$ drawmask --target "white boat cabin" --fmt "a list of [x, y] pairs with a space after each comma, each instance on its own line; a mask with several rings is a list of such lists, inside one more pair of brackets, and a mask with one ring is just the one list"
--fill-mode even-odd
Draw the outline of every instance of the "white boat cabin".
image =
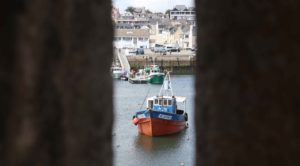
[[176, 96], [154, 96], [147, 99], [147, 108], [156, 111], [162, 111], [172, 113], [183, 114], [184, 112], [186, 103], [185, 102], [186, 97]]
[[122, 70], [123, 72], [122, 67], [118, 66], [112, 66], [111, 69], [112, 72], [122, 72]]

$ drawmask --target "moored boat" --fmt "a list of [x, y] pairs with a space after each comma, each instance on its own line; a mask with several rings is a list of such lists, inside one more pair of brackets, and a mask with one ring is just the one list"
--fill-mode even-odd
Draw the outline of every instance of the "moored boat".
[[149, 75], [147, 77], [147, 82], [151, 84], [162, 84], [164, 80], [165, 74], [159, 70], [161, 69], [156, 65], [152, 65], [149, 69]]
[[111, 69], [111, 73], [113, 78], [119, 79], [124, 73], [124, 72], [121, 66], [115, 65], [116, 66], [112, 66]]
[[137, 111], [133, 117], [133, 123], [138, 126], [139, 133], [150, 136], [159, 136], [177, 133], [183, 130], [187, 127], [188, 115], [185, 111], [186, 98], [181, 96], [174, 96], [172, 91], [171, 84], [170, 75], [168, 72], [167, 74], [158, 96], [154, 96], [147, 98], [147, 109], [141, 111]]
[[129, 82], [133, 84], [146, 84], [147, 82], [147, 74], [143, 69], [139, 69], [138, 72], [134, 73], [131, 73], [128, 79]]
[[126, 73], [125, 73], [121, 75], [120, 78], [121, 80], [128, 81], [128, 77]]

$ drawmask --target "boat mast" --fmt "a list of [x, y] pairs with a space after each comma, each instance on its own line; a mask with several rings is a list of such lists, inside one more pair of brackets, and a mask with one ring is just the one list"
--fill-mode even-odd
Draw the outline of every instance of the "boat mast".
[[160, 96], [165, 96], [163, 95], [168, 96], [173, 96], [173, 93], [171, 84], [171, 80], [169, 71], [168, 70], [164, 79], [164, 81], [160, 90], [159, 95]]

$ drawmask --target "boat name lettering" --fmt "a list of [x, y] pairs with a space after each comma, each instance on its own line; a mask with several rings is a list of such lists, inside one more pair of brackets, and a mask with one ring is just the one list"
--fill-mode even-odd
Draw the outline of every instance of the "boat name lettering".
[[161, 114], [160, 113], [158, 117], [164, 119], [168, 120], [172, 119], [172, 116]]

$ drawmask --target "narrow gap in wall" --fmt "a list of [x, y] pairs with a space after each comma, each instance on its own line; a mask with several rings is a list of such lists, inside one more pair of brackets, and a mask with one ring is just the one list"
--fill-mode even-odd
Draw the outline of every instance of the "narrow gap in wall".
[[[156, 0], [152, 1], [140, 0], [125, 1], [119, 0], [113, 0], [112, 11], [112, 16], [114, 32], [113, 44], [114, 50], [113, 62], [111, 68], [114, 87], [114, 96], [113, 94], [114, 108], [113, 147], [114, 157], [113, 162], [115, 166], [128, 165], [195, 165], [195, 147], [196, 142], [195, 138], [194, 113], [194, 97], [195, 93], [194, 86], [195, 79], [194, 74], [196, 66], [196, 12], [193, 0], [163, 1]], [[178, 123], [180, 127], [173, 125]], [[151, 119], [152, 125], [149, 124]], [[175, 99], [171, 97], [175, 95]], [[172, 134], [169, 132], [177, 132]]]

